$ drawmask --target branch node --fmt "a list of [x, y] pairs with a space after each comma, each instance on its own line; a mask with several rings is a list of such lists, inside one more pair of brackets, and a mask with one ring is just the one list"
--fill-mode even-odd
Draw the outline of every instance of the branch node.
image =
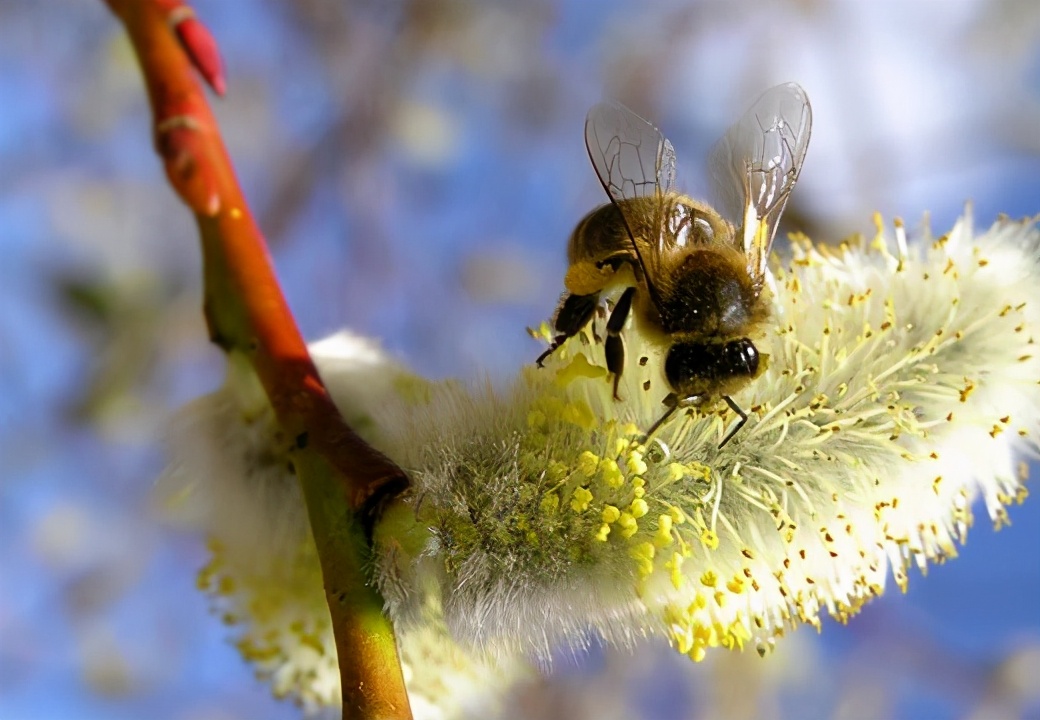
[[214, 176], [212, 164], [199, 161], [206, 151], [201, 124], [191, 115], [174, 115], [157, 122], [155, 128], [157, 149], [163, 159], [168, 178], [181, 199], [196, 213], [210, 217], [214, 216], [220, 211], [221, 203], [217, 180]]
[[408, 477], [402, 474], [390, 478], [377, 486], [358, 509], [357, 515], [362, 525], [367, 543], [371, 547], [373, 540], [373, 535], [375, 526], [387, 505], [410, 486], [410, 481]]

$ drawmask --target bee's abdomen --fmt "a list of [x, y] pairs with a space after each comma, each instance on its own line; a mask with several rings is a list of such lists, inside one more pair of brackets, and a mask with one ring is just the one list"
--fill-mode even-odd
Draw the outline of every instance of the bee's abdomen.
[[568, 247], [568, 259], [571, 264], [583, 262], [598, 262], [620, 253], [632, 254], [632, 248], [622, 216], [614, 204], [606, 204], [590, 212], [579, 222], [571, 236]]
[[583, 218], [572, 233], [568, 247], [569, 268], [565, 280], [566, 289], [573, 294], [584, 295], [598, 293], [609, 284], [620, 265], [635, 262], [635, 256], [620, 213], [614, 205], [608, 204], [595, 209]]

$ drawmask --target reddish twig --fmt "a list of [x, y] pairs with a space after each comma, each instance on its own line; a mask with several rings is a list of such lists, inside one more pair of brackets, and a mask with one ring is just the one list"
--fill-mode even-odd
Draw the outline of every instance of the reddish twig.
[[[297, 440], [300, 473], [322, 565], [340, 661], [345, 718], [409, 718], [410, 714], [390, 626], [381, 615], [381, 599], [368, 587], [363, 568], [370, 514], [380, 500], [407, 487], [407, 478], [395, 464], [360, 439], [341, 417], [318, 374], [278, 284], [265, 243], [234, 176], [233, 169], [194, 68], [219, 95], [224, 92], [225, 82], [215, 40], [182, 0], [105, 0], [127, 29], [142, 68], [153, 113], [156, 145], [173, 188], [196, 215], [201, 235], [205, 278], [205, 313], [212, 340], [228, 352], [241, 352], [251, 360], [285, 433]], [[327, 510], [326, 503], [349, 509], [345, 514]], [[332, 527], [342, 520], [353, 528]], [[321, 484], [323, 477], [339, 484]]]

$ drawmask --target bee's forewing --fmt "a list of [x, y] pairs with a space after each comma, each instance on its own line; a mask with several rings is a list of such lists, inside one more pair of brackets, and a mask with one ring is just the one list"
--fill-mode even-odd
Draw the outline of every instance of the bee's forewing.
[[675, 154], [671, 145], [657, 128], [619, 102], [606, 102], [594, 106], [587, 115], [585, 137], [589, 156], [608, 195], [616, 202], [632, 199], [650, 197], [670, 190], [674, 184], [675, 168]]
[[[643, 257], [635, 240], [636, 233], [649, 234], [645, 239], [652, 247], [655, 240], [659, 251], [663, 242], [663, 215], [660, 201], [674, 186], [676, 160], [673, 147], [657, 128], [620, 103], [606, 102], [594, 106], [588, 113], [585, 131], [586, 146], [597, 175], [608, 195], [618, 208], [625, 222], [643, 270], [652, 275], [655, 258]], [[627, 202], [646, 198], [647, 202]]]
[[811, 130], [811, 107], [805, 91], [796, 83], [786, 83], [767, 90], [735, 124], [731, 126], [714, 148], [709, 159], [709, 168], [716, 196], [716, 208], [742, 230], [737, 241], [747, 256], [749, 275], [758, 280], [764, 277], [769, 254], [780, 217], [801, 170], [809, 142]]

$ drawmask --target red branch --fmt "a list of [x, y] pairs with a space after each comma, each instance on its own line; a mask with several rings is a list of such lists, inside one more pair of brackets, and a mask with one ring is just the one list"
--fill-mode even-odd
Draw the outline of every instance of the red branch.
[[[278, 284], [263, 237], [242, 194], [225, 147], [194, 68], [219, 95], [224, 93], [225, 82], [215, 40], [188, 5], [180, 0], [105, 0], [127, 29], [140, 63], [154, 116], [155, 141], [172, 187], [196, 215], [201, 235], [205, 277], [205, 312], [212, 340], [227, 351], [240, 351], [250, 358], [284, 431], [301, 446], [319, 454], [334, 469], [348, 507], [367, 522], [367, 513], [384, 497], [407, 487], [407, 478], [395, 464], [360, 439], [341, 417], [318, 374]], [[336, 617], [352, 610], [337, 586], [338, 602], [330, 602], [344, 685], [344, 717], [410, 717], [396, 656], [391, 658], [394, 667], [385, 667], [385, 651], [374, 662], [365, 651], [373, 644], [373, 618]], [[345, 563], [356, 571], [353, 575], [363, 585], [362, 557], [321, 557], [328, 595], [330, 591], [330, 567], [342, 572]], [[401, 687], [374, 693], [375, 688], [396, 685]], [[371, 589], [352, 588], [360, 594]], [[316, 537], [322, 555], [323, 541]]]
[[[387, 482], [396, 485], [407, 481], [398, 466], [363, 442], [341, 418], [318, 375], [276, 279], [265, 242], [243, 196], [208, 103], [191, 70], [194, 64], [218, 92], [225, 85], [212, 36], [181, 0], [105, 0], [127, 26], [142, 67], [155, 120], [156, 143], [172, 186], [200, 221], [207, 260], [221, 261], [238, 308], [213, 307], [213, 297], [207, 297], [206, 311], [214, 341], [226, 349], [236, 348], [250, 351], [254, 366], [286, 431], [295, 436], [306, 430], [310, 441], [350, 482], [347, 498], [351, 508], [360, 510]], [[253, 336], [232, 337], [234, 327], [243, 324]]]

